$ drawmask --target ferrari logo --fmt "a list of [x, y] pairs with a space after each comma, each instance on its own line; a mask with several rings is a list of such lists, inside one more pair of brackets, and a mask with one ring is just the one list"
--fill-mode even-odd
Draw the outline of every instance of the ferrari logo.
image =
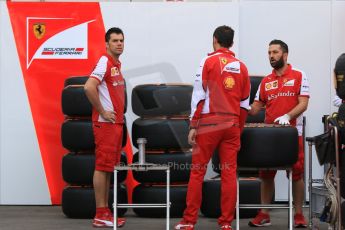
[[231, 89], [233, 88], [235, 84], [235, 80], [231, 77], [228, 77], [224, 79], [224, 85], [226, 89]]
[[221, 63], [225, 64], [223, 65], [227, 64], [227, 59], [225, 58], [220, 58]]
[[46, 31], [46, 27], [45, 24], [39, 23], [37, 23], [33, 25], [33, 32], [36, 38], [39, 39], [43, 38], [43, 35], [44, 37]]

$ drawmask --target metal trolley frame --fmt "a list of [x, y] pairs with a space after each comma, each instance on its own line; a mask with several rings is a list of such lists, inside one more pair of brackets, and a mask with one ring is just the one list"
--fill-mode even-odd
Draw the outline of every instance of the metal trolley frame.
[[[114, 171], [114, 202], [113, 206], [114, 210], [114, 225], [113, 229], [116, 230], [117, 228], [117, 208], [161, 208], [166, 207], [166, 230], [169, 230], [170, 220], [170, 168], [167, 166], [146, 163], [144, 164], [133, 164], [125, 166], [115, 166]], [[165, 170], [166, 172], [166, 203], [158, 204], [118, 204], [117, 201], [117, 173], [121, 170], [131, 170], [138, 171], [161, 170]]]
[[[333, 168], [335, 171], [336, 189], [337, 193], [338, 215], [337, 219], [338, 219], [336, 226], [335, 225], [336, 229], [340, 230], [342, 229], [341, 218], [341, 203], [340, 182], [340, 171], [339, 148], [338, 131], [337, 127], [332, 125], [328, 125], [328, 129], [330, 129], [335, 139], [335, 157], [336, 155], [335, 164], [335, 169]], [[309, 150], [309, 177], [308, 181], [309, 187], [309, 228], [312, 229], [313, 227], [312, 218], [313, 220], [313, 216], [312, 191], [313, 185], [314, 183], [323, 184], [323, 180], [317, 179], [313, 179], [312, 176], [312, 146], [315, 142], [315, 138], [313, 137], [307, 137], [306, 140], [308, 142]]]

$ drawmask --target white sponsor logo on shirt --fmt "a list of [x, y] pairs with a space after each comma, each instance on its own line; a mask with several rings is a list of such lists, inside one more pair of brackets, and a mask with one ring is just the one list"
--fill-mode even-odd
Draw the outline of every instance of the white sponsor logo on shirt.
[[286, 82], [285, 81], [284, 86], [294, 86], [294, 84], [295, 80], [290, 80]]
[[240, 71], [240, 64], [237, 60], [236, 62], [232, 62], [227, 64], [223, 69], [223, 71], [229, 72], [232, 73], [238, 73], [239, 75]]
[[295, 93], [293, 92], [288, 91], [286, 92], [279, 92], [278, 94], [274, 94], [268, 95], [268, 100], [277, 99], [279, 97], [291, 97], [295, 96]]

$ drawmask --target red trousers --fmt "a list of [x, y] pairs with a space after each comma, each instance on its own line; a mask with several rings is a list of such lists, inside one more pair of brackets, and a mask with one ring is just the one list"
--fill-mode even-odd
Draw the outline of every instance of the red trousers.
[[195, 224], [197, 222], [199, 207], [200, 209], [202, 198], [202, 186], [207, 167], [208, 164], [216, 148], [218, 148], [221, 166], [221, 213], [222, 213], [218, 220], [218, 224], [228, 223], [230, 225], [234, 217], [236, 202], [236, 195], [237, 187], [236, 180], [237, 160], [237, 156], [240, 146], [240, 128], [232, 123], [223, 123], [215, 125], [200, 126], [197, 130], [196, 141], [196, 145], [193, 147], [191, 171], [186, 200], [187, 206], [184, 212], [184, 221], [186, 222]]

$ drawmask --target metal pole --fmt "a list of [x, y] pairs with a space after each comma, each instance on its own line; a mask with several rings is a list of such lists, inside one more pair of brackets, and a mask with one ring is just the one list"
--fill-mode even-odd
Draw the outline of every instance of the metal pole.
[[292, 169], [290, 169], [289, 172], [289, 229], [292, 230], [293, 230], [293, 209], [292, 204], [293, 206], [292, 199], [293, 199], [292, 192]]
[[340, 171], [339, 166], [340, 168], [339, 155], [339, 146], [338, 135], [338, 131], [337, 127], [333, 127], [334, 131], [335, 141], [335, 145], [336, 163], [336, 177], [337, 193], [338, 217], [338, 230], [341, 230], [342, 223], [341, 222], [341, 201], [340, 184]]
[[117, 175], [118, 171], [116, 168], [114, 171], [114, 189], [113, 193], [114, 195], [113, 202], [114, 200], [113, 207], [113, 216], [114, 220], [113, 229], [116, 230], [117, 228]]
[[168, 169], [166, 170], [167, 178], [167, 185], [166, 190], [167, 188], [166, 195], [166, 203], [167, 201], [166, 208], [166, 219], [167, 217], [166, 224], [166, 230], [169, 230], [170, 220], [170, 169]]
[[308, 142], [309, 150], [309, 176], [308, 180], [309, 186], [308, 185], [309, 189], [309, 224], [310, 230], [312, 227], [312, 142], [310, 141]]
[[148, 141], [144, 138], [138, 138], [137, 140], [139, 151], [139, 165], [144, 165], [145, 163], [145, 145], [147, 142]]

